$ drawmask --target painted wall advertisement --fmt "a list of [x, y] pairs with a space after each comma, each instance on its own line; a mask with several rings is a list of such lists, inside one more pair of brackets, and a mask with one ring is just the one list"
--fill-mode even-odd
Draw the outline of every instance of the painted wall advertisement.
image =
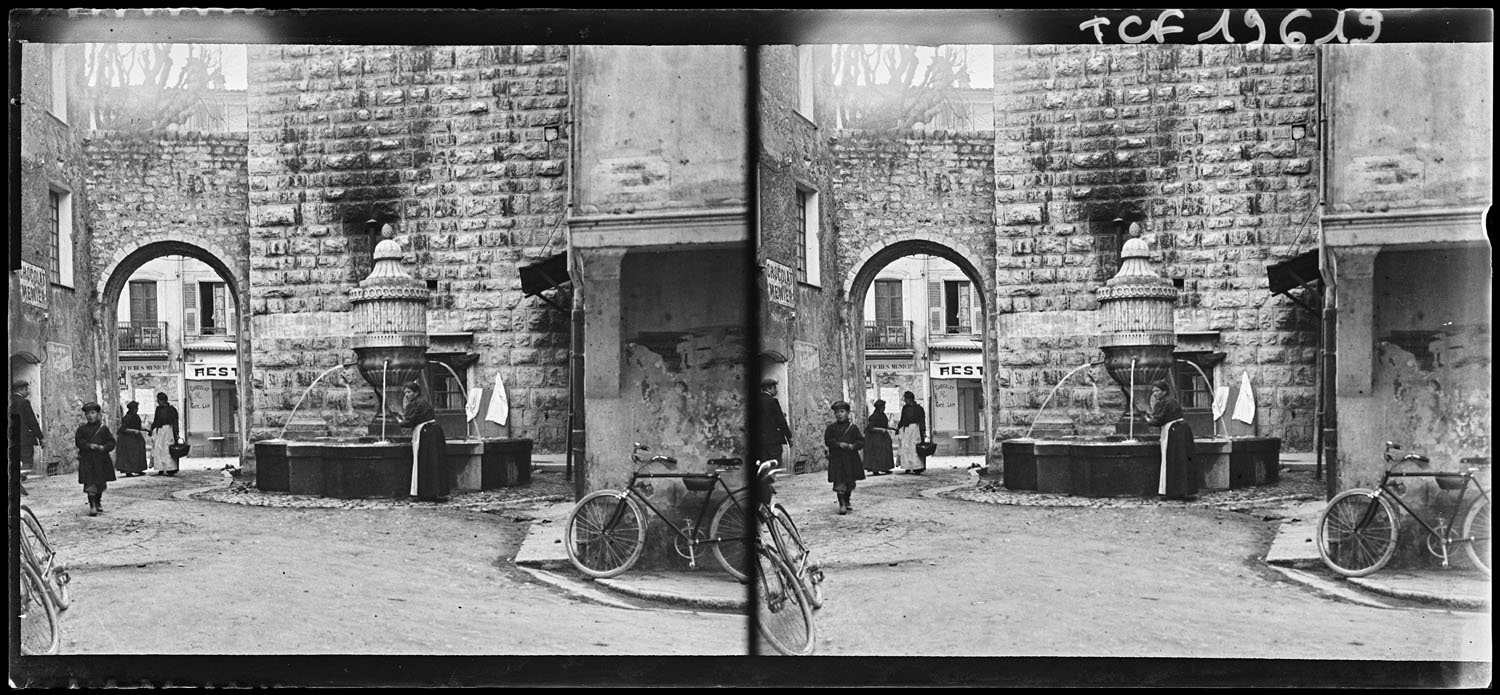
[[46, 270], [38, 266], [22, 261], [20, 270], [17, 272], [21, 297], [24, 304], [44, 309], [48, 308], [47, 297], [48, 276]]
[[792, 268], [767, 258], [764, 269], [767, 285], [768, 298], [772, 303], [791, 308], [795, 308], [795, 275]]

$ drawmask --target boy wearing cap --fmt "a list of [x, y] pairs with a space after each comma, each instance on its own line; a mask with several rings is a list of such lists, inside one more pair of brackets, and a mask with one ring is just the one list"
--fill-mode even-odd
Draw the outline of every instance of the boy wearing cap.
[[33, 469], [36, 448], [43, 446], [44, 435], [29, 399], [30, 391], [28, 382], [23, 380], [13, 381], [8, 426], [9, 455], [12, 461], [18, 461], [21, 469]]
[[75, 434], [75, 441], [78, 451], [78, 480], [83, 486], [88, 499], [90, 517], [102, 512], [102, 495], [109, 481], [117, 480], [109, 453], [115, 448], [116, 442], [112, 433], [102, 421], [100, 405], [90, 402], [82, 408], [87, 421], [79, 426]]
[[865, 478], [863, 465], [859, 451], [864, 447], [864, 438], [858, 427], [850, 420], [850, 405], [842, 400], [831, 405], [836, 420], [825, 428], [825, 442], [829, 453], [828, 478], [838, 498], [840, 515], [846, 514], [852, 510], [851, 497], [857, 481]]

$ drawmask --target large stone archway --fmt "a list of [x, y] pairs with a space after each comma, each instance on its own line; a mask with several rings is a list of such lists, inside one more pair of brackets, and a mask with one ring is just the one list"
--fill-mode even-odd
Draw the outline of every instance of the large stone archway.
[[[978, 291], [983, 324], [980, 328], [984, 367], [981, 384], [984, 401], [983, 415], [985, 444], [979, 451], [988, 457], [990, 450], [995, 444], [995, 430], [993, 420], [995, 353], [996, 342], [990, 328], [994, 325], [993, 274], [985, 271], [982, 259], [991, 258], [993, 253], [983, 253], [956, 237], [929, 230], [917, 230], [867, 243], [854, 258], [842, 283], [842, 293], [845, 300], [845, 314], [840, 323], [845, 328], [842, 337], [846, 354], [851, 355], [849, 376], [858, 383], [862, 383], [866, 368], [863, 332], [865, 297], [880, 271], [897, 259], [917, 255], [930, 255], [949, 261], [958, 267]], [[867, 415], [868, 403], [861, 397], [860, 413]], [[978, 265], [974, 259], [981, 259]]]
[[237, 454], [246, 472], [253, 472], [253, 456], [248, 455], [250, 439], [245, 435], [254, 401], [250, 396], [251, 348], [249, 307], [246, 301], [248, 286], [242, 267], [247, 263], [229, 264], [223, 259], [236, 257], [212, 241], [187, 238], [181, 234], [169, 232], [146, 236], [138, 247], [117, 250], [104, 267], [98, 287], [99, 304], [97, 324], [107, 329], [99, 331], [101, 353], [104, 357], [108, 375], [118, 374], [120, 367], [117, 332], [109, 328], [117, 325], [119, 300], [132, 274], [148, 262], [161, 257], [177, 255], [195, 259], [208, 265], [224, 280], [236, 309], [235, 339], [237, 371], [236, 388], [239, 405], [235, 423], [240, 434]]

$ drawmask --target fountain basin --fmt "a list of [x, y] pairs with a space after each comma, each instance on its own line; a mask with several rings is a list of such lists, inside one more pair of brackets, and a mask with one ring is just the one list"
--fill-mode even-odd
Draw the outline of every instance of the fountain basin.
[[[256, 485], [259, 490], [347, 499], [379, 497], [400, 498], [408, 495], [411, 482], [412, 450], [409, 438], [392, 438], [387, 442], [371, 437], [354, 438], [321, 438], [309, 441], [265, 440], [255, 444], [257, 460]], [[532, 444], [531, 439], [456, 439], [447, 441], [447, 472], [449, 489], [454, 492], [485, 490], [523, 485], [530, 481]]]
[[[1129, 441], [1117, 434], [1106, 437], [1074, 437], [1051, 440], [1015, 439], [1002, 441], [1003, 480], [1006, 488], [1087, 497], [1153, 497], [1158, 489], [1160, 466], [1160, 445], [1156, 435], [1141, 436]], [[1198, 468], [1198, 489], [1208, 491], [1274, 484], [1279, 481], [1280, 439], [1261, 437], [1195, 439], [1193, 460]]]

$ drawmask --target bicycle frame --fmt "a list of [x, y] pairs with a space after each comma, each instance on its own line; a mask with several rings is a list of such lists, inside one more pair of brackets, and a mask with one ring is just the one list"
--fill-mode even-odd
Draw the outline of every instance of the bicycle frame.
[[[663, 519], [674, 533], [693, 546], [709, 543], [718, 543], [725, 540], [743, 541], [744, 539], [696, 538], [708, 516], [710, 508], [716, 506], [709, 503], [713, 498], [715, 488], [722, 490], [725, 494], [730, 496], [746, 488], [731, 490], [718, 472], [704, 474], [684, 473], [643, 473], [637, 472], [632, 474], [631, 482], [620, 495], [622, 499], [634, 497], [652, 512]], [[714, 484], [700, 509], [692, 528], [692, 535], [688, 533], [685, 526], [680, 527], [665, 513], [653, 505], [648, 496], [636, 491], [637, 482], [649, 479], [712, 479]], [[611, 519], [606, 528], [613, 527], [623, 513], [621, 508]]]
[[[1396, 472], [1388, 470], [1383, 475], [1382, 480], [1377, 490], [1377, 496], [1387, 497], [1414, 519], [1431, 535], [1440, 539], [1444, 545], [1444, 555], [1443, 560], [1446, 564], [1446, 547], [1462, 543], [1472, 543], [1475, 539], [1471, 537], [1449, 539], [1449, 535], [1460, 522], [1459, 516], [1464, 507], [1464, 498], [1471, 487], [1478, 493], [1476, 499], [1489, 500], [1488, 495], [1469, 472], [1462, 473], [1442, 472]], [[1403, 501], [1398, 492], [1390, 487], [1391, 480], [1397, 478], [1461, 478], [1465, 481], [1452, 508], [1452, 513], [1442, 528], [1435, 527]], [[1361, 521], [1361, 525], [1367, 522], [1367, 518]]]

